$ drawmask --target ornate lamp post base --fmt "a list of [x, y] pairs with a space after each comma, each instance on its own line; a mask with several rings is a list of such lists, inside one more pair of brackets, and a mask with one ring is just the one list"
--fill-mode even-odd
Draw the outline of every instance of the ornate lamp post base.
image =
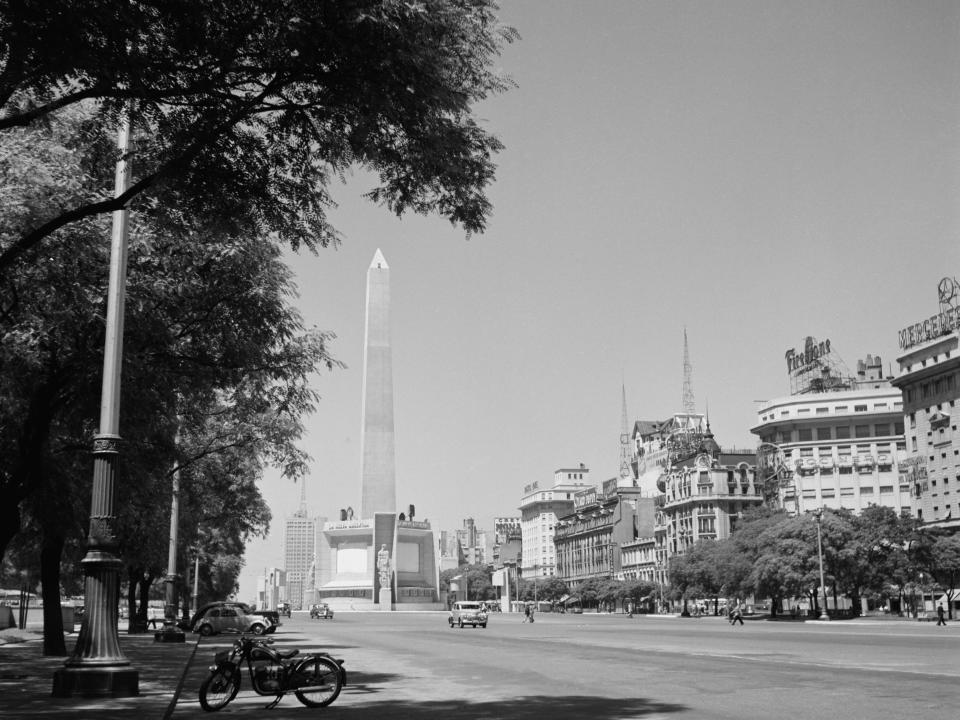
[[129, 667], [63, 667], [54, 672], [53, 697], [131, 697], [139, 695], [139, 674], [137, 670]]

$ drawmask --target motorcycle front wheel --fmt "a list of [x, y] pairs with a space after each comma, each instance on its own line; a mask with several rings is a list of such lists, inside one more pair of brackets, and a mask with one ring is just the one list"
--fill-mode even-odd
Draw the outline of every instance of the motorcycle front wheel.
[[298, 674], [304, 678], [299, 689], [295, 690], [295, 695], [300, 702], [309, 707], [323, 707], [332, 703], [339, 695], [343, 686], [340, 666], [333, 660], [321, 657], [313, 657], [301, 663], [298, 669]]
[[240, 673], [226, 668], [219, 668], [211, 672], [200, 687], [199, 696], [200, 705], [206, 711], [211, 712], [221, 709], [234, 699], [238, 692], [240, 685]]

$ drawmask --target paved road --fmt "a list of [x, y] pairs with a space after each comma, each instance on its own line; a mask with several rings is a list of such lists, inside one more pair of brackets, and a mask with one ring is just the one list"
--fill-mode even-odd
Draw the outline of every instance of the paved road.
[[[535, 624], [523, 624], [516, 615], [493, 615], [488, 629], [448, 629], [442, 613], [339, 613], [333, 621], [312, 621], [301, 615], [288, 619], [276, 637], [278, 643], [302, 648], [323, 647], [346, 659], [350, 684], [334, 705], [321, 711], [305, 709], [293, 697], [285, 698], [277, 708], [264, 712], [265, 699], [252, 695], [246, 677], [238, 700], [219, 714], [234, 717], [302, 718], [320, 712], [327, 718], [410, 718], [471, 720], [483, 718], [552, 719], [579, 718], [713, 718], [842, 717], [846, 719], [952, 718], [960, 704], [960, 669], [953, 662], [960, 650], [960, 627], [953, 624], [944, 630], [933, 623], [893, 622], [824, 624], [753, 621], [733, 628], [719, 618], [688, 619], [591, 615], [538, 615]], [[198, 707], [197, 692], [212, 653], [229, 638], [203, 640], [188, 675], [172, 720], [211, 717]]]

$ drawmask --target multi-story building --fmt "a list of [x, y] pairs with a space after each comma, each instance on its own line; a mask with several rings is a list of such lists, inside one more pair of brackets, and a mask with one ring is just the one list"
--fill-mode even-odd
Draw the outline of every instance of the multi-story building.
[[287, 588], [285, 600], [291, 605], [291, 609], [304, 609], [305, 593], [314, 589], [309, 585], [314, 574], [315, 550], [318, 520], [309, 516], [305, 505], [302, 501], [300, 508], [291, 516], [286, 519], [284, 530], [284, 570], [286, 574]]
[[667, 582], [670, 558], [684, 554], [689, 547], [702, 540], [725, 540], [731, 535], [744, 510], [764, 503], [762, 489], [756, 478], [755, 454], [751, 451], [737, 450], [724, 451], [716, 442], [708, 424], [700, 445], [692, 455], [676, 462], [661, 476], [659, 484], [662, 494], [658, 499], [654, 532], [655, 538], [655, 580], [662, 584]]
[[605, 482], [600, 492], [593, 486], [574, 492], [572, 511], [557, 518], [554, 539], [556, 558], [555, 574], [563, 579], [572, 590], [589, 578], [623, 578], [622, 547], [642, 537], [653, 537], [655, 499], [642, 497], [639, 488], [625, 486], [614, 478]]
[[463, 558], [467, 564], [487, 564], [492, 563], [493, 551], [493, 539], [488, 532], [477, 527], [473, 518], [468, 518], [463, 521], [463, 528], [456, 531], [456, 536]]
[[581, 462], [577, 468], [562, 468], [555, 471], [552, 486], [541, 488], [537, 482], [526, 485], [520, 506], [522, 543], [521, 574], [527, 578], [554, 576], [556, 561], [554, 543], [555, 526], [558, 517], [569, 513], [574, 507], [574, 494], [588, 486], [589, 469]]
[[255, 604], [258, 609], [276, 610], [279, 602], [285, 598], [286, 586], [285, 572], [278, 568], [265, 569], [264, 575], [258, 578], [256, 584], [256, 599]]
[[803, 372], [816, 378], [816, 383], [795, 383], [796, 394], [766, 402], [758, 411], [758, 422], [750, 431], [759, 437], [758, 453], [765, 492], [789, 512], [798, 514], [824, 507], [835, 509], [845, 508], [856, 513], [871, 505], [890, 507], [900, 514], [909, 514], [911, 507], [910, 484], [901, 481], [900, 466], [906, 455], [901, 391], [883, 376], [881, 358], [869, 356], [859, 362], [856, 376], [845, 375], [836, 364], [825, 365], [830, 346], [826, 341], [826, 352], [809, 361], [818, 369], [814, 373], [806, 366], [794, 367], [793, 373]]
[[893, 383], [903, 394], [903, 410], [907, 428], [907, 449], [903, 464], [903, 479], [913, 496], [915, 516], [927, 522], [953, 529], [960, 529], [960, 434], [958, 428], [960, 389], [960, 284], [946, 277], [940, 284], [941, 313], [900, 331], [900, 347], [904, 352], [898, 359], [900, 373]]

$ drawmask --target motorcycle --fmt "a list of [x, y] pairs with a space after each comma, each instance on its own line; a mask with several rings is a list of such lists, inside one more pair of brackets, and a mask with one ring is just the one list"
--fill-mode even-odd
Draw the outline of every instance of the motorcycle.
[[263, 696], [276, 695], [275, 699], [267, 705], [267, 709], [276, 706], [285, 694], [292, 692], [301, 703], [309, 707], [324, 707], [336, 700], [347, 680], [343, 661], [321, 651], [299, 657], [299, 650], [280, 651], [270, 647], [275, 641], [271, 638], [240, 636], [231, 649], [216, 653], [214, 664], [210, 666], [210, 674], [200, 686], [199, 701], [204, 710], [212, 712], [222, 709], [235, 698], [240, 688], [243, 662], [246, 662], [252, 686], [256, 693]]

